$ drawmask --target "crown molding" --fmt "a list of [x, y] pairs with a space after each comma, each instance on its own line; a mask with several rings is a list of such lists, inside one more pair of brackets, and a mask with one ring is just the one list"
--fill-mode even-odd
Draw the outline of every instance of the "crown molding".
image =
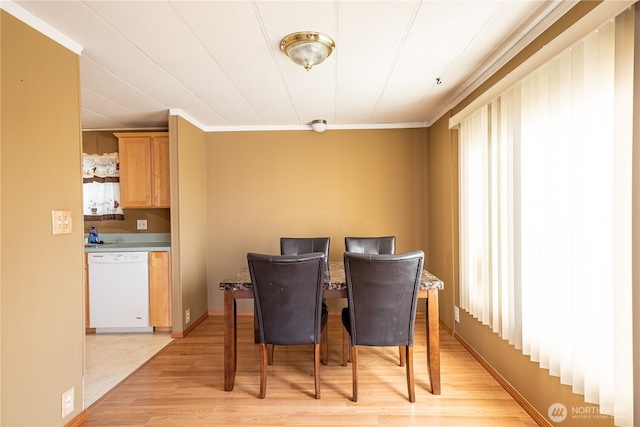
[[[516, 68], [502, 78], [449, 119], [449, 128], [455, 128], [463, 120], [479, 108], [486, 104], [550, 59], [575, 43], [605, 23], [633, 5], [638, 0], [620, 0], [618, 1], [604, 1], [567, 29], [532, 55]], [[454, 102], [453, 106], [458, 105]]]
[[0, 8], [31, 27], [80, 56], [83, 50], [83, 46], [73, 40], [18, 6], [13, 2], [9, 0], [0, 0]]
[[[298, 131], [303, 130], [305, 131], [312, 130], [311, 126], [307, 124], [299, 125], [272, 125], [250, 126], [232, 126], [228, 125], [222, 126], [205, 126], [201, 123], [190, 116], [181, 109], [170, 109], [168, 114], [181, 117], [200, 129], [206, 132], [247, 132], [270, 131]], [[416, 128], [426, 128], [429, 124], [425, 122], [414, 122], [412, 123], [393, 123], [371, 124], [359, 124], [327, 125], [327, 130], [362, 130]]]

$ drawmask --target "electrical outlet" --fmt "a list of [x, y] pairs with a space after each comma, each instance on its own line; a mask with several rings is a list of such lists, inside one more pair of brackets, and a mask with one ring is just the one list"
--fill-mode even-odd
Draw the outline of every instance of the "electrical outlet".
[[186, 309], [185, 312], [185, 323], [189, 323], [190, 321], [190, 309]]
[[62, 418], [64, 418], [70, 414], [74, 411], [74, 387], [72, 387], [62, 394]]
[[72, 232], [72, 218], [70, 210], [52, 210], [52, 235], [69, 234]]
[[137, 220], [137, 230], [147, 230], [147, 220], [145, 219], [141, 219]]
[[459, 307], [455, 306], [454, 307], [454, 311], [455, 321], [457, 322], [461, 321], [459, 319]]

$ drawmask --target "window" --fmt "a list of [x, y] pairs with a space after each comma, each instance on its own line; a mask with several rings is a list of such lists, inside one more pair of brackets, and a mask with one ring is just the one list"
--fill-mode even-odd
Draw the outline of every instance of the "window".
[[600, 405], [600, 412], [612, 415], [617, 426], [631, 426], [633, 422], [631, 279], [632, 89], [633, 49], [625, 43], [633, 37], [633, 16], [625, 12], [541, 67], [460, 123], [460, 259], [461, 307], [517, 348], [590, 402]]

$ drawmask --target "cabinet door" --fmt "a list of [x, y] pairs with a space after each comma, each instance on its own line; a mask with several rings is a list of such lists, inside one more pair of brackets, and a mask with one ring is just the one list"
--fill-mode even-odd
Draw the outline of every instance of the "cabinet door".
[[153, 197], [152, 204], [156, 207], [170, 207], [170, 174], [169, 151], [169, 137], [155, 137], [152, 141], [151, 153], [152, 157], [152, 171], [153, 169], [152, 189]]
[[151, 152], [151, 137], [135, 137], [119, 138], [120, 189], [121, 195], [121, 203], [123, 208], [133, 208], [148, 207], [152, 205], [151, 183], [152, 175], [150, 150]]
[[149, 252], [149, 283], [150, 325], [159, 328], [170, 328], [172, 323], [171, 318], [171, 282], [170, 259], [169, 252], [164, 251], [162, 252]]
[[83, 254], [83, 281], [84, 293], [85, 299], [84, 297], [85, 311], [85, 333], [95, 332], [95, 328], [90, 328], [90, 311], [89, 296], [88, 273], [88, 263], [87, 265], [88, 258], [86, 253]]

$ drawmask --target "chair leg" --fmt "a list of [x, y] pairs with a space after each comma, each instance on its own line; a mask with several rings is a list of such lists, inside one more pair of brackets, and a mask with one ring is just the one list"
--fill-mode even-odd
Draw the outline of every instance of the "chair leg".
[[402, 348], [406, 351], [406, 363], [407, 381], [408, 389], [409, 401], [413, 403], [415, 402], [414, 375], [413, 368], [413, 346], [406, 346]]
[[314, 344], [314, 371], [315, 391], [315, 395], [316, 399], [320, 399], [321, 396], [320, 391], [320, 367], [319, 363], [320, 355], [320, 344]]
[[260, 356], [261, 354], [260, 363], [260, 389], [259, 398], [263, 400], [266, 394], [267, 370], [267, 365], [268, 353], [266, 344], [262, 343], [260, 345]]
[[405, 351], [404, 346], [399, 346], [399, 366], [403, 367], [404, 365], [405, 367]]
[[352, 360], [352, 401], [357, 403], [358, 397], [358, 379], [357, 356], [357, 346], [351, 346]]
[[275, 345], [271, 344], [267, 344], [267, 354], [268, 356], [267, 361], [268, 365], [272, 365], [273, 363], [274, 351]]
[[327, 366], [328, 362], [328, 334], [327, 321], [326, 319], [322, 322], [321, 329], [321, 349], [320, 347], [321, 355], [321, 363]]
[[350, 343], [350, 338], [348, 333], [345, 327], [343, 325], [342, 332], [342, 339], [343, 343], [342, 354], [342, 366], [347, 366], [347, 362]]

